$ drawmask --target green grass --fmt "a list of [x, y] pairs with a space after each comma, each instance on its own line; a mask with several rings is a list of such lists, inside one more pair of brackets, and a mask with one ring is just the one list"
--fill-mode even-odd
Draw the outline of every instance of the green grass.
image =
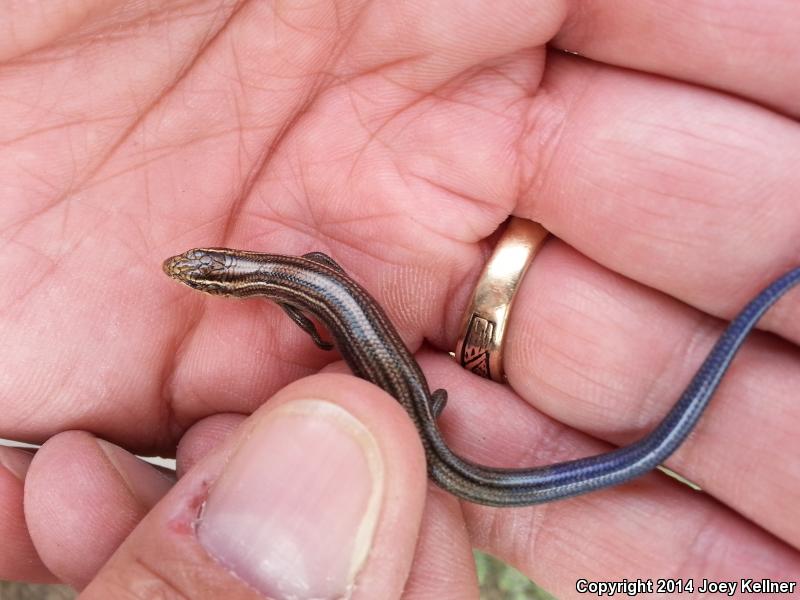
[[477, 571], [480, 587], [480, 600], [555, 600], [554, 596], [549, 594], [518, 571], [492, 556], [474, 550]]

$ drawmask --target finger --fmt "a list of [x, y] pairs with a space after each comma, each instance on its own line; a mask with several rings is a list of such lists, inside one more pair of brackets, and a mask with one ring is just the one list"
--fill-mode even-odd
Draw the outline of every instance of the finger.
[[[559, 237], [606, 267], [667, 293], [709, 313], [728, 319], [774, 278], [798, 263], [800, 244], [795, 225], [800, 221], [800, 205], [794, 196], [800, 182], [795, 164], [800, 157], [800, 124], [744, 102], [707, 91], [570, 58], [552, 59], [537, 112], [561, 112], [557, 120], [533, 128], [524, 146], [530, 150], [531, 172], [516, 213], [543, 223]], [[764, 319], [764, 327], [800, 342], [800, 303], [786, 299]], [[546, 160], [547, 169], [535, 167]], [[591, 94], [583, 93], [591, 85]]]
[[60, 580], [78, 588], [85, 586], [143, 517], [169, 489], [173, 482], [172, 478], [123, 449], [84, 432], [70, 431], [55, 436], [40, 448], [29, 471], [25, 492], [25, 516], [35, 545], [43, 561]]
[[[650, 432], [678, 399], [725, 325], [673, 299], [603, 268], [557, 240], [551, 240], [537, 256], [520, 287], [508, 325], [505, 358], [507, 375], [516, 392], [556, 420], [618, 445], [629, 443]], [[760, 334], [747, 342], [696, 428], [667, 464], [743, 515], [795, 545], [800, 545], [800, 528], [789, 517], [800, 500], [800, 474], [790, 457], [800, 455], [800, 442], [796, 435], [800, 414], [795, 391], [800, 385], [800, 350], [768, 334]]]
[[4, 3], [0, 8], [0, 61], [23, 55], [54, 41], [77, 27], [91, 16], [97, 17], [106, 13], [110, 9], [115, 8], [116, 2], [102, 2], [98, 0], [84, 0], [80, 2], [57, 1], [49, 4], [47, 12], [31, 10], [30, 6], [8, 3]]
[[799, 48], [797, 26], [800, 16], [797, 4], [789, 0], [770, 0], [754, 5], [746, 1], [717, 1], [697, 3], [671, 2], [643, 2], [636, 0], [621, 0], [614, 2], [570, 3], [570, 12], [561, 30], [554, 40], [555, 45], [599, 61], [676, 78], [726, 90], [778, 108], [792, 115], [800, 115], [800, 73], [797, 62], [780, 57], [796, 56]]
[[[800, 569], [800, 556], [797, 551], [712, 499], [656, 471], [624, 485], [565, 500], [530, 507], [498, 509], [462, 503], [474, 544], [516, 566], [558, 597], [573, 597], [577, 578], [607, 581], [626, 577], [653, 578], [664, 577], [664, 565], [670, 565], [670, 574], [683, 577], [738, 580], [746, 572], [748, 577], [777, 579]], [[421, 363], [433, 386], [449, 389], [451, 399], [441, 418], [446, 438], [455, 451], [475, 462], [505, 467], [542, 465], [605, 451], [610, 447], [539, 414], [505, 387], [471, 375], [443, 356], [424, 355]]]
[[[403, 596], [404, 600], [419, 598], [459, 599], [477, 598], [478, 587], [471, 547], [460, 506], [453, 497], [429, 483], [426, 503], [410, 576], [406, 583]], [[180, 477], [232, 435], [246, 418], [240, 415], [216, 415], [202, 420], [189, 429], [181, 440], [177, 453], [177, 470]], [[350, 373], [340, 360], [326, 367], [325, 372]]]
[[469, 533], [464, 522], [464, 516], [459, 502], [449, 494], [429, 483], [426, 504], [412, 570], [404, 591], [403, 600], [420, 600], [425, 599], [460, 600], [479, 599], [479, 586]]
[[235, 414], [220, 414], [208, 417], [197, 422], [185, 432], [179, 443], [176, 453], [176, 472], [178, 479], [231, 436], [247, 417], [243, 415]]
[[0, 541], [0, 580], [9, 580], [33, 582], [50, 582], [56, 580], [40, 559], [31, 539], [25, 520], [23, 506], [23, 491], [26, 475], [34, 454], [22, 449], [0, 446]]
[[164, 594], [195, 598], [305, 597], [399, 598], [412, 559], [425, 497], [424, 456], [414, 428], [401, 408], [376, 387], [349, 376], [321, 375], [296, 382], [278, 393], [272, 401], [258, 410], [224, 445], [190, 470], [126, 540], [83, 594], [87, 598], [107, 598], [116, 589], [151, 596]]

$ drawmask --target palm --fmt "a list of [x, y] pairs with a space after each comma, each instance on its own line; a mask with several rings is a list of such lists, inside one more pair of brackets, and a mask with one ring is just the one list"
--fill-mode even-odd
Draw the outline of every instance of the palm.
[[[704, 313], [726, 317], [765, 281], [764, 264], [779, 270], [791, 255], [789, 180], [775, 183], [775, 199], [753, 231], [740, 214], [752, 208], [750, 192], [730, 177], [752, 159], [749, 143], [711, 123], [701, 136], [685, 133], [717, 115], [724, 123], [749, 119], [749, 131], [781, 132], [783, 148], [799, 134], [783, 117], [712, 91], [681, 86], [566, 56], [548, 56], [544, 45], [560, 27], [559, 11], [540, 11], [539, 18], [519, 18], [527, 12], [389, 16], [375, 7], [326, 6], [277, 12], [262, 3], [113, 15], [87, 33], [79, 28], [46, 49], [8, 60], [4, 76], [0, 185], [3, 187], [2, 436], [39, 443], [61, 430], [84, 429], [140, 452], [170, 453], [184, 430], [208, 414], [251, 411], [283, 385], [333, 359], [314, 347], [275, 307], [188, 295], [160, 272], [161, 259], [192, 246], [226, 245], [283, 254], [322, 250], [334, 257], [386, 307], [412, 350], [426, 341], [443, 352], [453, 347], [460, 310], [484, 255], [481, 241], [512, 213], [542, 221], [587, 257], [554, 242], [541, 260], [536, 297], [520, 320], [509, 351], [509, 375], [517, 393], [570, 425], [616, 443], [646, 428], [669, 403], [690, 369], [663, 359], [677, 344], [687, 344]], [[509, 394], [488, 386], [526, 424], [515, 444], [487, 435], [476, 441], [457, 422], [497, 405], [474, 398], [472, 408], [450, 408], [446, 421], [458, 443], [482, 445], [498, 464], [536, 463], [526, 443], [532, 428], [560, 433], [566, 426], [546, 421]], [[510, 515], [536, 515], [531, 509], [500, 513], [470, 507], [467, 516], [476, 540], [533, 572], [533, 553], [512, 544]], [[716, 496], [791, 544], [800, 541], [800, 530], [780, 531], [779, 519], [756, 515], [763, 503], [735, 500], [723, 477]], [[601, 298], [617, 295], [663, 318], [660, 331], [614, 329], [615, 318], [630, 323], [627, 308]], [[453, 397], [482, 386], [444, 361], [427, 355], [422, 367], [447, 384]], [[710, 84], [771, 104], [790, 114], [799, 107], [782, 105], [778, 81], [738, 89], [733, 79]], [[751, 173], [767, 165], [777, 173], [797, 159], [784, 149], [747, 166]], [[608, 321], [590, 322], [573, 310], [597, 293]], [[767, 326], [790, 340], [800, 339], [786, 309]], [[653, 405], [635, 414], [637, 403], [661, 368], [668, 378], [653, 392]], [[742, 257], [727, 232], [746, 232], [759, 251]], [[796, 563], [794, 552], [754, 533], [753, 543]], [[675, 504], [702, 513], [714, 502], [686, 499], [670, 488]], [[640, 422], [617, 423], [607, 407], [629, 406]], [[595, 445], [574, 431], [565, 453], [580, 452]], [[640, 491], [640, 503], [670, 486], [658, 480]], [[496, 516], [499, 530], [486, 527], [486, 516]], [[509, 423], [492, 423], [498, 438]], [[623, 280], [600, 264], [642, 283]], [[785, 391], [763, 384], [777, 398]]]
[[[302, 36], [291, 24], [267, 15], [186, 17], [165, 15], [171, 50], [137, 34], [135, 22], [124, 39], [68, 52], [55, 48], [57, 70], [71, 74], [34, 102], [7, 98], [5, 139], [13, 139], [6, 152], [28, 160], [7, 160], [17, 192], [6, 208], [6, 277], [19, 282], [5, 297], [8, 313], [18, 317], [4, 322], [4, 338], [18, 342], [3, 363], [14, 376], [5, 386], [12, 403], [3, 434], [39, 441], [66, 427], [87, 428], [135, 447], [164, 451], [185, 425], [210, 412], [252, 410], [269, 392], [326, 361], [292, 332], [291, 344], [273, 334], [288, 328], [277, 311], [274, 325], [264, 319], [264, 307], [213, 305], [207, 315], [198, 300], [171, 286], [157, 267], [165, 255], [193, 244], [240, 246], [287, 253], [319, 249], [332, 253], [383, 299], [414, 346], [437, 332], [446, 307], [448, 279], [464, 276], [477, 257], [473, 242], [491, 232], [509, 214], [518, 185], [511, 177], [517, 167], [502, 150], [512, 145], [527, 106], [519, 101], [533, 91], [545, 58], [541, 49], [476, 67], [466, 64], [444, 68], [429, 77], [416, 77], [414, 65], [400, 60], [408, 51], [376, 61], [358, 57], [359, 37], [346, 41], [335, 35]], [[215, 352], [201, 364], [187, 358], [211, 345]], [[230, 331], [244, 324], [256, 333], [245, 340]], [[237, 315], [228, 322], [216, 320], [221, 311]], [[293, 55], [296, 47], [304, 48], [304, 59]], [[448, 272], [454, 258], [462, 268]], [[413, 290], [422, 282], [426, 294]], [[483, 179], [487, 189], [474, 188]]]

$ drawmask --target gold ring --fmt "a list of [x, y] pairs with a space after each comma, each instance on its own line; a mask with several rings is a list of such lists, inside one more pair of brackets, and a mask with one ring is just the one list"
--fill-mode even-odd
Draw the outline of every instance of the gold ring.
[[479, 279], [463, 317], [460, 330], [461, 334], [456, 346], [455, 357], [461, 366], [483, 377], [500, 382], [506, 381], [503, 366], [503, 345], [505, 329], [517, 288], [533, 258], [545, 241], [549, 232], [536, 222], [513, 217], [499, 240]]

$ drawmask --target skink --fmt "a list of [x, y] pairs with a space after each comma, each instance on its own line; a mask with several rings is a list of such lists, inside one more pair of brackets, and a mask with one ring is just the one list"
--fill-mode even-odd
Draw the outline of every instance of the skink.
[[278, 303], [300, 327], [308, 333], [319, 346], [329, 350], [332, 346], [321, 339], [307, 312], [319, 319], [328, 328], [342, 357], [354, 374], [381, 387], [404, 407], [418, 429], [426, 455], [429, 477], [440, 487], [467, 501], [494, 506], [523, 506], [569, 497], [626, 482], [660, 465], [679, 447], [698, 421], [738, 350], [763, 314], [785, 293], [800, 282], [800, 266], [785, 274], [759, 293], [727, 327], [675, 405], [652, 432], [632, 444], [600, 455], [538, 467], [519, 469], [494, 468], [467, 461], [451, 451], [437, 427], [436, 419], [444, 407], [447, 396], [445, 390], [430, 391], [425, 376], [379, 304], [329, 256], [316, 252], [296, 257], [219, 248], [199, 248], [165, 260], [163, 269], [169, 276], [193, 288], [215, 295], [242, 297], [261, 296]]

